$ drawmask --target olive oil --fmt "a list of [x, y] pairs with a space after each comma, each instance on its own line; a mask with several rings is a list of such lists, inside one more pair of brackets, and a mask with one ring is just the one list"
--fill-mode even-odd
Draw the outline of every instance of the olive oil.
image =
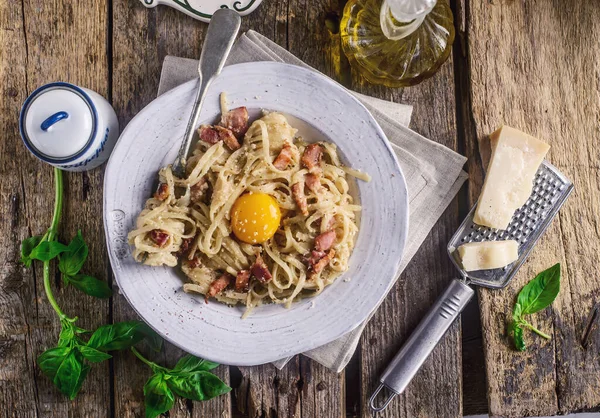
[[[448, 58], [455, 35], [452, 12], [447, 0], [428, 0], [415, 1], [411, 0], [348, 0], [340, 25], [343, 50], [353, 67], [370, 82], [391, 87], [400, 87], [414, 85], [433, 75]], [[402, 6], [411, 10], [403, 15]], [[398, 7], [397, 3], [404, 3]], [[399, 15], [404, 18], [398, 19]]]

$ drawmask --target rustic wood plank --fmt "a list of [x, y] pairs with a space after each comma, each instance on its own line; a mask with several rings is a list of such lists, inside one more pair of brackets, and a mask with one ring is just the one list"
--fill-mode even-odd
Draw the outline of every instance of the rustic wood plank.
[[[33, 0], [2, 4], [2, 31], [0, 41], [2, 45], [2, 122], [5, 151], [1, 154], [3, 171], [7, 170], [3, 186], [3, 208], [13, 208], [12, 228], [6, 232], [15, 248], [8, 254], [6, 276], [2, 279], [7, 292], [2, 302], [0, 310], [14, 314], [9, 327], [3, 320], [3, 344], [7, 349], [5, 359], [12, 364], [6, 371], [15, 383], [5, 404], [15, 405], [15, 409], [5, 413], [14, 415], [75, 416], [108, 416], [109, 409], [104, 406], [110, 404], [110, 388], [108, 376], [108, 363], [96, 366], [90, 373], [77, 399], [72, 403], [57, 391], [35, 364], [35, 359], [42, 351], [56, 343], [60, 325], [44, 294], [41, 267], [26, 272], [18, 263], [17, 246], [21, 239], [31, 234], [43, 233], [49, 226], [54, 198], [52, 170], [29, 154], [20, 142], [16, 116], [21, 103], [36, 87], [51, 81], [64, 80], [107, 94], [108, 70], [106, 49], [107, 27], [106, 0], [92, 3], [53, 3]], [[65, 204], [59, 237], [66, 242], [81, 228], [90, 248], [90, 258], [84, 269], [90, 274], [102, 277], [104, 268], [104, 249], [101, 218], [101, 196], [102, 170], [96, 170], [90, 173], [65, 175]], [[108, 303], [83, 296], [72, 289], [63, 289], [57, 276], [54, 293], [66, 314], [80, 316], [79, 326], [93, 330], [108, 319]]]
[[0, 143], [0, 174], [4, 180], [0, 184], [0, 205], [3, 214], [0, 231], [8, 247], [0, 255], [1, 270], [0, 275], [0, 405], [12, 405], [13, 410], [3, 412], [6, 417], [34, 417], [38, 415], [37, 379], [39, 374], [34, 363], [37, 350], [33, 343], [37, 339], [31, 334], [41, 324], [51, 327], [52, 313], [47, 310], [40, 312], [36, 310], [37, 301], [36, 272], [31, 269], [25, 270], [19, 263], [20, 257], [18, 243], [31, 234], [27, 210], [29, 206], [52, 210], [37, 201], [25, 201], [26, 195], [19, 167], [21, 162], [33, 163], [34, 158], [28, 154], [20, 141], [18, 130], [18, 122], [15, 117], [27, 95], [27, 59], [22, 4], [18, 2], [1, 2], [0, 7], [0, 125], [4, 131]]
[[[395, 286], [369, 323], [361, 339], [362, 389], [362, 411], [364, 416], [370, 413], [368, 402], [369, 397], [377, 385], [379, 376], [424, 315], [452, 278], [453, 265], [445, 255], [445, 246], [459, 224], [459, 207], [456, 199], [449, 207], [433, 229]], [[406, 391], [395, 400], [381, 415], [391, 417], [410, 416], [462, 416], [462, 380], [460, 323], [456, 322], [426, 362]], [[433, 78], [413, 87], [401, 89], [392, 89], [370, 85], [353, 70], [351, 88], [362, 93], [400, 103], [406, 103], [414, 106], [411, 128], [429, 138], [458, 151], [453, 68], [453, 61], [451, 57]]]
[[[113, 104], [123, 128], [135, 114], [156, 97], [163, 59], [167, 54], [197, 59], [201, 46], [202, 36], [207, 26], [167, 7], [148, 10], [139, 2], [114, 0], [113, 5]], [[141, 362], [135, 361], [131, 353], [116, 356], [114, 364], [115, 416], [139, 416], [143, 414], [143, 385], [151, 373]], [[178, 399], [170, 413], [170, 417], [231, 417], [231, 396], [223, 396], [206, 402], [194, 402]], [[165, 342], [164, 350], [159, 355], [147, 353], [153, 360], [171, 367], [185, 352]], [[114, 322], [137, 317], [135, 313], [122, 296], [114, 300], [113, 309]], [[215, 373], [229, 384], [229, 368], [221, 365]]]
[[[475, 201], [482, 183], [482, 163], [477, 157], [479, 142], [502, 122], [516, 127], [550, 142], [552, 148], [548, 158], [574, 181], [576, 190], [520, 272], [504, 291], [479, 290], [486, 361], [490, 414], [505, 416], [549, 415], [596, 407], [600, 404], [600, 373], [599, 336], [595, 332], [587, 349], [579, 344], [586, 317], [600, 293], [597, 264], [599, 179], [595, 141], [599, 108], [597, 77], [588, 65], [598, 61], [600, 53], [596, 43], [600, 30], [600, 9], [593, 3], [564, 3], [554, 2], [469, 2], [467, 9], [468, 60], [471, 80], [466, 98], [470, 105], [466, 113], [471, 122], [466, 131], [471, 176], [471, 202]], [[532, 321], [554, 336], [551, 341], [545, 341], [527, 333], [528, 351], [523, 353], [514, 352], [506, 339], [504, 327], [516, 293], [533, 275], [556, 262], [562, 263], [562, 289], [552, 308], [535, 315]]]

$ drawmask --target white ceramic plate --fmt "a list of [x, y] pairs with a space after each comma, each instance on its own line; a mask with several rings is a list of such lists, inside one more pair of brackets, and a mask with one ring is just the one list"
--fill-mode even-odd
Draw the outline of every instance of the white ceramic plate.
[[182, 291], [183, 275], [177, 268], [143, 266], [133, 260], [126, 236], [156, 183], [158, 170], [174, 160], [184, 133], [195, 94], [196, 80], [186, 83], [154, 100], [131, 121], [122, 134], [109, 161], [104, 183], [104, 222], [111, 265], [122, 293], [143, 319], [166, 339], [192, 354], [224, 364], [237, 365], [256, 365], [276, 360], [324, 345], [357, 327], [381, 302], [397, 275], [408, 229], [408, 202], [405, 181], [395, 156], [382, 130], [366, 109], [340, 85], [314, 71], [280, 63], [261, 62], [228, 66], [213, 83], [207, 94], [200, 118], [201, 123], [213, 123], [220, 113], [218, 95], [225, 90], [231, 107], [245, 105], [256, 116], [261, 109], [281, 111], [294, 117], [293, 125], [301, 123], [309, 141], [324, 140], [336, 143], [346, 164], [369, 173], [373, 177], [370, 183], [358, 181], [358, 192], [362, 206], [361, 225], [349, 270], [318, 296], [298, 302], [288, 309], [280, 305], [267, 305], [257, 308], [247, 319], [241, 320], [242, 307], [232, 308], [215, 301], [205, 304], [201, 295], [186, 294]]

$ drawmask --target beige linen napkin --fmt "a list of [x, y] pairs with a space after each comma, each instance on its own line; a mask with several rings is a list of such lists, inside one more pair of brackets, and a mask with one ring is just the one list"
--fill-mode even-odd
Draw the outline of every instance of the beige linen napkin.
[[[351, 92], [360, 100], [376, 119], [392, 144], [407, 182], [409, 198], [409, 232], [401, 267], [402, 272], [445, 209], [454, 197], [467, 177], [462, 170], [466, 158], [443, 146], [427, 139], [407, 128], [413, 107], [385, 101]], [[231, 64], [254, 61], [279, 61], [310, 68], [297, 58], [281, 47], [254, 31], [249, 31], [240, 37], [234, 46], [227, 63]], [[339, 373], [346, 366], [354, 352], [366, 323], [366, 321], [353, 331], [330, 343], [312, 350], [303, 354]], [[192, 79], [197, 77], [197, 61], [167, 56], [164, 61], [159, 87], [158, 95]], [[283, 367], [289, 359], [284, 359], [273, 363], [279, 368]]]

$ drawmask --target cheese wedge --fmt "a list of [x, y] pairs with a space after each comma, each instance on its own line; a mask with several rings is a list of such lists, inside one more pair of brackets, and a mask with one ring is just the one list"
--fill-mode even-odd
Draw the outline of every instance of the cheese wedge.
[[476, 242], [464, 244], [459, 247], [458, 251], [464, 270], [471, 271], [501, 268], [506, 266], [518, 259], [518, 243], [514, 240], [507, 240], [505, 241], [498, 241]]
[[515, 211], [526, 202], [532, 191], [534, 177], [547, 152], [551, 148], [548, 144], [509, 126], [503, 126], [490, 135], [492, 153], [485, 180], [474, 217], [474, 222], [480, 225], [498, 229], [506, 229]]

